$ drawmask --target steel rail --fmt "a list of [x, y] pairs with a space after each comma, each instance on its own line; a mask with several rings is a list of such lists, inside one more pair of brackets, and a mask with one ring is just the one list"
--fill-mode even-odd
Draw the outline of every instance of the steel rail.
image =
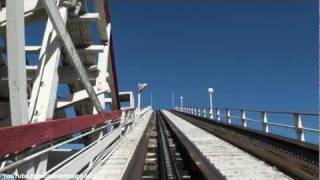
[[162, 112], [161, 115], [167, 123], [170, 128], [179, 140], [190, 156], [194, 163], [196, 161], [196, 165], [199, 169], [204, 177], [207, 179], [225, 180], [226, 178], [211, 164], [207, 158], [203, 156], [203, 155], [195, 145], [176, 127], [173, 123], [168, 120], [170, 118], [166, 117]]
[[[12, 169], [10, 168], [14, 168], [20, 165], [37, 157], [50, 151], [63, 145], [74, 141], [83, 137], [91, 134], [97, 131], [101, 130], [110, 126], [112, 126], [120, 123], [121, 122], [117, 122], [103, 126], [100, 127], [90, 131], [82, 134], [73, 138], [67, 140], [52, 146], [43, 150], [33, 154], [29, 156], [27, 156], [22, 159], [0, 169], [0, 173]], [[90, 146], [94, 145], [96, 143], [94, 142], [84, 148], [85, 149]], [[108, 136], [110, 134], [109, 132]], [[50, 171], [46, 172], [49, 173], [49, 172]]]
[[31, 147], [35, 147], [39, 145], [70, 134], [75, 133], [106, 122], [115, 120], [120, 118], [121, 111], [115, 111], [107, 113], [92, 115], [87, 115], [74, 118], [66, 118], [55, 120], [51, 120], [44, 122], [12, 127], [0, 128], [0, 158], [6, 157], [11, 154], [16, 154], [21, 152]]
[[160, 177], [162, 179], [175, 179], [180, 180], [181, 178], [181, 176], [178, 169], [174, 159], [174, 157], [171, 151], [168, 143], [168, 139], [166, 137], [164, 129], [165, 127], [163, 120], [159, 112], [157, 112], [157, 128], [159, 133], [158, 140], [158, 141], [160, 145], [159, 147], [163, 147], [162, 148], [160, 152]]
[[[262, 112], [278, 114], [299, 114], [309, 116], [319, 116], [319, 113], [303, 112], [286, 111], [280, 111], [264, 110], [247, 109], [245, 108], [234, 108], [220, 107], [222, 108], [218, 107], [214, 107], [211, 109], [218, 110], [216, 109], [225, 110], [229, 110], [238, 111], [243, 110], [249, 112]], [[206, 107], [187, 107], [190, 108], [195, 108], [206, 109], [210, 110], [210, 108]]]
[[115, 131], [112, 131], [102, 137], [99, 141], [99, 139], [95, 141], [79, 151], [74, 154], [61, 162], [55, 166], [53, 167], [44, 174], [42, 178], [45, 178], [57, 170], [62, 167], [66, 164], [71, 161], [75, 158], [82, 154], [84, 152], [91, 148], [98, 143], [103, 139], [108, 138], [108, 136], [112, 134]]
[[[176, 110], [179, 111], [199, 117], [208, 117], [218, 122], [223, 122], [225, 117], [228, 124], [235, 125], [237, 124], [233, 122], [232, 123], [232, 119], [242, 120], [242, 126], [249, 130], [254, 128], [247, 127], [247, 122], [259, 123], [263, 126], [262, 132], [272, 134], [277, 134], [269, 131], [269, 126], [287, 128], [295, 130], [296, 134], [296, 138], [298, 141], [305, 142], [305, 132], [316, 133], [320, 134], [320, 129], [316, 129], [308, 127], [303, 126], [305, 120], [309, 122], [311, 121], [308, 119], [303, 119], [302, 121], [302, 116], [311, 116], [318, 117], [318, 114], [306, 113], [292, 112], [268, 111], [250, 110], [230, 108], [216, 108], [216, 107], [212, 109], [208, 108], [204, 108], [202, 109], [198, 107], [177, 107]], [[295, 125], [280, 123], [275, 122], [268, 120], [268, 115], [272, 114], [291, 115], [292, 117], [291, 121], [294, 121]], [[260, 113], [261, 119], [259, 120], [247, 117], [249, 113]], [[235, 116], [230, 113], [236, 110], [241, 116]], [[226, 111], [226, 114], [220, 114], [220, 111]], [[253, 130], [259, 130], [258, 128]], [[208, 109], [208, 111], [205, 110]]]

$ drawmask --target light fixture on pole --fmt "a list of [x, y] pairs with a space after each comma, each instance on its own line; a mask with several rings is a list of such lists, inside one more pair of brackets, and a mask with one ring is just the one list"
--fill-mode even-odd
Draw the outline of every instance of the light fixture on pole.
[[212, 88], [208, 88], [209, 97], [210, 105], [209, 115], [210, 119], [213, 119], [213, 102], [212, 98], [213, 98], [214, 89]]
[[147, 87], [147, 83], [138, 83], [138, 107], [140, 110], [141, 106], [141, 95], [144, 88]]

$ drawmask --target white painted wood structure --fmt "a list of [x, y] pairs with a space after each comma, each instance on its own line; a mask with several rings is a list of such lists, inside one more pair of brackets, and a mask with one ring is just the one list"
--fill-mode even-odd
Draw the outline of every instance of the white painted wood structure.
[[[0, 17], [0, 37], [4, 43], [0, 49], [0, 127], [23, 125], [31, 123], [45, 122], [51, 119], [100, 113], [107, 111], [120, 110], [120, 105], [114, 56], [112, 44], [111, 25], [107, 0], [96, 0], [92, 1], [82, 0], [1, 0]], [[29, 174], [46, 174], [49, 165], [48, 160], [51, 153], [47, 152], [18, 168], [18, 172]], [[27, 28], [42, 29], [43, 34], [38, 34], [34, 37], [25, 33]], [[26, 36], [40, 40], [39, 44], [27, 44]], [[88, 7], [88, 3], [92, 4], [93, 8]], [[93, 25], [98, 27], [96, 33]], [[131, 95], [128, 101], [133, 101]], [[89, 144], [93, 138], [84, 144]], [[25, 155], [18, 158], [23, 159]]]

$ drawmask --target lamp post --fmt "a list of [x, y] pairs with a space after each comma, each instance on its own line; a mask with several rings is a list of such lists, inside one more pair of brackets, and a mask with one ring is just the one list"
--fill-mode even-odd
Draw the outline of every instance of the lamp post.
[[183, 96], [180, 96], [180, 107], [182, 111], [183, 105]]
[[142, 108], [141, 107], [141, 95], [144, 88], [147, 87], [147, 83], [138, 83], [138, 109]]
[[214, 89], [212, 88], [208, 88], [209, 97], [210, 105], [209, 115], [210, 119], [213, 119], [213, 102], [212, 98], [213, 98]]

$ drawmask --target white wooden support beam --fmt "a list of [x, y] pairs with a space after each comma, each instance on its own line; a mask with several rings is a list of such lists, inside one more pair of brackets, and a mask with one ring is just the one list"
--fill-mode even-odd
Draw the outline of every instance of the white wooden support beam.
[[[80, 81], [80, 79], [76, 76], [74, 76], [74, 69], [70, 66], [60, 66], [59, 68], [58, 66], [59, 82], [62, 83], [73, 83], [76, 81]], [[39, 78], [38, 74], [39, 68], [38, 70], [38, 66], [26, 66], [27, 80], [27, 81], [31, 83], [34, 81], [36, 81], [37, 78]], [[97, 77], [99, 73], [99, 70], [94, 67], [88, 67], [90, 68], [86, 68], [86, 70], [88, 77], [91, 82], [95, 82]], [[8, 81], [8, 69], [5, 67], [0, 67], [0, 84], [1, 82], [0, 86]]]
[[[42, 10], [43, 10], [42, 4], [37, 1], [39, 0], [20, 0], [19, 2], [24, 4], [23, 7], [24, 20], [25, 19], [30, 19], [30, 18], [34, 20], [41, 18], [43, 17], [36, 17], [40, 15], [38, 12]], [[7, 5], [6, 7], [2, 8], [0, 12], [0, 28], [3, 27], [7, 25], [7, 21], [6, 14], [8, 10], [8, 9]], [[9, 1], [13, 1], [11, 0], [6, 0]]]
[[[95, 85], [98, 87], [105, 83], [109, 83], [107, 81], [108, 72], [107, 71], [108, 67], [109, 55], [109, 46], [105, 44], [103, 52], [99, 53], [98, 58], [98, 63], [99, 75], [97, 76], [96, 83]], [[105, 94], [102, 94], [98, 95], [98, 98], [103, 108], [105, 109]], [[94, 114], [97, 113], [95, 109], [93, 111]], [[108, 87], [110, 88], [109, 84]]]
[[41, 49], [41, 46], [26, 46], [25, 49], [26, 53], [39, 53]]
[[[58, 36], [53, 26], [52, 21], [48, 19], [43, 39], [39, 57], [39, 66], [38, 75], [34, 83], [30, 100], [29, 111], [29, 120], [32, 122], [40, 122], [53, 117], [54, 110], [55, 106], [58, 83], [58, 70], [59, 62], [61, 55], [61, 44], [59, 41]], [[59, 14], [61, 14], [63, 21], [66, 22], [68, 15], [68, 9], [65, 7], [60, 7]], [[46, 98], [40, 98], [42, 97], [48, 97]]]
[[105, 98], [105, 101], [103, 102], [110, 104], [112, 103], [112, 98]]
[[[103, 52], [104, 45], [91, 45], [85, 48], [81, 48], [79, 49], [77, 48], [78, 51], [84, 51], [90, 53], [96, 53]], [[43, 46], [26, 46], [25, 49], [26, 53], [28, 53], [33, 54], [40, 53], [41, 47]], [[5, 49], [6, 48], [0, 48], [3, 52]]]
[[107, 42], [109, 41], [109, 37], [106, 30], [107, 28], [107, 23], [110, 23], [105, 21], [106, 17], [105, 10], [105, 1], [101, 0], [94, 0], [94, 5], [97, 13], [98, 12], [100, 16], [98, 23], [99, 34], [102, 41]]
[[[56, 109], [65, 108], [69, 106], [86, 99], [90, 97], [86, 91], [87, 90], [81, 90], [79, 91], [74, 93], [70, 96], [67, 98], [62, 98], [58, 99], [56, 105]], [[110, 91], [109, 85], [106, 83], [102, 84], [99, 87], [95, 86], [94, 89], [96, 94], [99, 95], [106, 93]], [[102, 103], [105, 103], [106, 99], [102, 100], [105, 101]]]
[[[118, 108], [117, 93], [119, 92], [116, 92], [115, 81], [117, 81], [113, 75], [114, 75], [114, 69], [112, 67], [112, 62], [111, 57], [112, 59], [111, 51], [111, 47], [112, 45], [110, 41], [109, 45], [110, 49], [109, 50], [110, 56], [109, 54], [107, 63], [108, 61], [107, 71], [110, 76], [108, 79], [107, 79], [110, 86], [111, 90], [112, 93], [110, 94], [112, 99], [111, 110], [116, 110]], [[107, 26], [108, 37], [111, 38], [111, 24], [110, 22]], [[120, 108], [120, 105], [119, 106]]]
[[[58, 36], [54, 28], [52, 21], [48, 19], [45, 31], [42, 42], [42, 46], [40, 51], [39, 60], [39, 71], [38, 76], [34, 82], [31, 95], [29, 107], [29, 119], [32, 123], [35, 122], [41, 122], [53, 117], [56, 99], [58, 84], [59, 81], [58, 76], [58, 70], [59, 62], [61, 55], [61, 44], [59, 41]], [[27, 174], [44, 174], [47, 169], [47, 154], [43, 154], [37, 160], [32, 161], [33, 165], [28, 167]], [[68, 15], [68, 7], [61, 7], [56, 11], [60, 16], [62, 21], [66, 22]], [[54, 3], [56, 1], [51, 1]]]
[[78, 17], [79, 18], [71, 19], [70, 21], [84, 22], [99, 21], [100, 17], [99, 19], [100, 16], [99, 13], [88, 13], [84, 14]]
[[26, 62], [25, 53], [24, 49], [25, 45], [24, 18], [24, 2], [21, 2], [21, 0], [7, 0], [6, 2], [7, 32], [7, 36], [8, 68], [9, 89], [10, 95], [11, 126], [26, 124], [28, 121], [28, 112], [27, 91], [27, 87], [26, 68], [25, 70]]
[[65, 23], [62, 18], [54, 1], [50, 0], [41, 0], [41, 1], [47, 12], [54, 26], [57, 33], [60, 38], [61, 42], [65, 48], [68, 58], [70, 62], [75, 69], [77, 74], [80, 78], [83, 85], [89, 95], [90, 99], [92, 102], [94, 106], [99, 113], [103, 113], [105, 111], [104, 110], [99, 100], [96, 95], [92, 86], [90, 83], [83, 66], [79, 56], [74, 45], [70, 36], [66, 28]]

